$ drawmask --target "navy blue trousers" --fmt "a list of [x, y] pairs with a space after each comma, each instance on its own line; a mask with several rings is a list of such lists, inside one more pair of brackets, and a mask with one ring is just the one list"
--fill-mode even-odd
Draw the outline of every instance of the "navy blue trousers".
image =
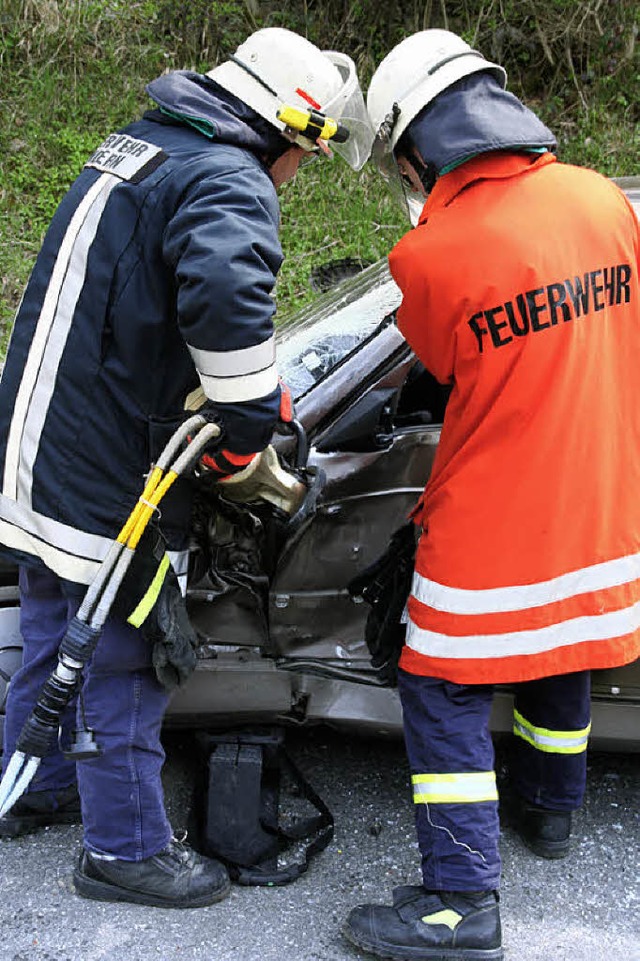
[[[162, 719], [168, 703], [168, 694], [157, 681], [151, 663], [151, 648], [133, 627], [117, 619], [108, 619], [90, 664], [85, 670], [83, 695], [86, 724], [92, 729], [103, 752], [100, 758], [76, 763], [68, 762], [57, 747], [43, 760], [29, 790], [54, 792], [77, 781], [81, 800], [85, 849], [134, 862], [152, 856], [167, 846], [172, 834], [165, 812], [161, 775], [164, 753], [160, 740]], [[34, 706], [41, 687], [56, 666], [58, 647], [67, 625], [79, 606], [79, 598], [70, 596], [63, 582], [49, 570], [20, 568], [21, 630], [24, 644], [23, 667], [13, 676], [9, 690], [4, 738], [4, 765], [8, 763], [23, 725]], [[62, 739], [68, 738], [75, 725], [76, 704], [71, 706], [63, 722]]]
[[[498, 889], [500, 878], [498, 799], [494, 771], [494, 749], [489, 727], [493, 686], [463, 685], [399, 671], [399, 689], [403, 711], [405, 739], [414, 789], [416, 824], [424, 884], [427, 889], [468, 891]], [[514, 738], [510, 774], [515, 791], [526, 800], [553, 810], [573, 811], [582, 803], [586, 781], [586, 744], [590, 714], [590, 672], [583, 672], [516, 684], [515, 712], [519, 734]]]

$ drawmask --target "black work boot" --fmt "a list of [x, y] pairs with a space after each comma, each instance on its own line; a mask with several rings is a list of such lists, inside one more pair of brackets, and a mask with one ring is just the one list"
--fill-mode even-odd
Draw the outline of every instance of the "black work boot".
[[501, 961], [503, 954], [501, 943], [501, 929], [497, 891], [472, 892], [430, 892], [419, 886], [402, 886], [393, 891], [393, 907], [378, 905], [362, 905], [352, 910], [343, 928], [343, 934], [353, 944], [382, 958], [395, 961]]
[[75, 784], [67, 788], [54, 791], [31, 792], [22, 796], [0, 820], [0, 838], [10, 838], [34, 832], [39, 828], [52, 825], [77, 823], [81, 821], [80, 801], [77, 788]]
[[229, 893], [230, 883], [226, 869], [218, 861], [204, 857], [174, 838], [164, 850], [153, 856], [138, 862], [101, 858], [83, 850], [73, 876], [75, 889], [81, 896], [101, 901], [124, 902], [170, 908], [194, 908], [208, 905], [223, 899]]
[[550, 859], [559, 859], [564, 857], [570, 852], [571, 813], [551, 810], [522, 801], [516, 827], [524, 843], [538, 856]]

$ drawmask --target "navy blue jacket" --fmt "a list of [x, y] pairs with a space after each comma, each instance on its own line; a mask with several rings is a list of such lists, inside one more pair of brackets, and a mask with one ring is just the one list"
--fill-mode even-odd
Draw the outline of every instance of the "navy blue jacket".
[[[274, 142], [263, 121], [207, 78], [180, 71], [155, 80], [147, 89], [160, 108], [106, 139], [88, 161], [57, 210], [44, 241], [17, 315], [0, 386], [0, 543], [4, 552], [29, 563], [38, 559], [67, 580], [88, 583], [142, 490], [145, 473], [181, 420], [187, 395], [199, 386], [220, 413], [225, 427], [225, 447], [238, 455], [260, 450], [268, 443], [278, 413], [279, 393], [274, 357], [272, 288], [283, 257], [278, 237], [279, 209], [274, 186], [262, 158]], [[190, 505], [184, 482], [163, 504], [163, 525], [173, 548], [185, 540]]]

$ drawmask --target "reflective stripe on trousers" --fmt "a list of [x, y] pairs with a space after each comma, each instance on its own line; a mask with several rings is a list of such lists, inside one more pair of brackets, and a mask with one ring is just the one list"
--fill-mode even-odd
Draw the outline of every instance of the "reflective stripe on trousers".
[[565, 754], [578, 754], [586, 751], [591, 725], [576, 731], [554, 731], [547, 728], [537, 727], [530, 722], [516, 710], [514, 714], [514, 720], [513, 733], [533, 746], [536, 750], [548, 753]]
[[498, 888], [500, 876], [498, 801], [494, 770], [494, 752], [488, 724], [493, 692], [490, 686], [464, 686], [438, 679], [415, 675], [400, 670], [398, 684], [403, 710], [405, 737], [414, 790], [416, 824], [425, 887], [437, 890], [484, 890]]
[[412, 776], [412, 781], [414, 792], [413, 798], [415, 803], [477, 803], [487, 801], [496, 801], [498, 798], [495, 775], [493, 771], [485, 772], [449, 774], [416, 774]]
[[573, 811], [581, 806], [586, 784], [587, 743], [590, 730], [590, 709], [591, 675], [589, 670], [531, 681], [517, 686], [514, 708], [514, 748], [510, 763], [511, 778], [520, 794], [529, 802], [560, 811]]
[[[460, 685], [439, 679], [399, 671], [399, 689], [403, 709], [405, 738], [412, 775], [417, 832], [425, 887], [432, 889], [475, 890], [498, 887], [500, 877], [498, 799], [495, 779], [493, 746], [488, 726], [494, 687], [483, 685]], [[586, 780], [586, 749], [590, 711], [590, 672], [539, 679], [517, 685], [514, 718], [523, 720], [532, 738], [515, 737], [508, 765], [512, 789], [528, 801], [554, 810], [573, 811], [582, 803]], [[541, 750], [539, 746], [551, 739], [557, 750]], [[581, 746], [580, 750], [562, 750]]]

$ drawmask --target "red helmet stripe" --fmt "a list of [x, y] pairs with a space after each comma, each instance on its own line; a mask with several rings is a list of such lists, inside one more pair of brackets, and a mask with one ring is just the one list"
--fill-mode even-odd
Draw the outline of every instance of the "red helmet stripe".
[[299, 96], [307, 102], [311, 106], [315, 109], [320, 110], [321, 106], [312, 96], [298, 87], [295, 92]]

